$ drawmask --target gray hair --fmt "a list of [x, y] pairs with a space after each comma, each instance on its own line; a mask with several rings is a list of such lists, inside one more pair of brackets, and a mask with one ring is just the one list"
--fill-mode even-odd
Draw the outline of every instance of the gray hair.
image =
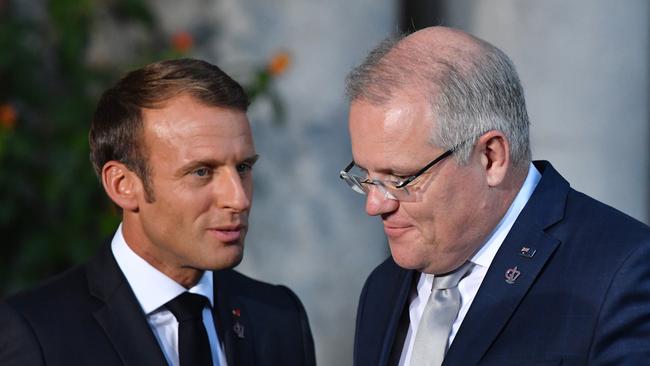
[[387, 103], [396, 93], [417, 88], [430, 103], [437, 121], [431, 136], [431, 143], [444, 149], [456, 149], [455, 158], [461, 166], [468, 162], [475, 140], [485, 132], [497, 130], [505, 134], [510, 144], [510, 159], [515, 166], [527, 165], [531, 160], [529, 137], [529, 123], [522, 86], [514, 66], [505, 53], [485, 41], [474, 38], [480, 52], [449, 46], [433, 49], [425, 47], [402, 46], [400, 42], [402, 36], [385, 39], [368, 55], [364, 62], [350, 72], [346, 81], [346, 93], [351, 101], [364, 100], [374, 104]]

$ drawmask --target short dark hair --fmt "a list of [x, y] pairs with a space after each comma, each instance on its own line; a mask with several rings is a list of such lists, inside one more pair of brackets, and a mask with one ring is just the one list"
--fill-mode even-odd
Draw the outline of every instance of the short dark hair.
[[113, 160], [121, 162], [138, 175], [143, 182], [147, 201], [154, 201], [153, 192], [150, 182], [151, 172], [143, 142], [143, 125], [142, 108], [162, 108], [167, 101], [177, 96], [188, 95], [205, 105], [229, 108], [246, 112], [250, 101], [242, 87], [218, 67], [202, 60], [183, 58], [153, 63], [128, 73], [113, 86], [104, 92], [99, 101], [93, 117], [89, 134], [90, 158], [96, 173], [101, 180], [101, 170], [107, 162]]

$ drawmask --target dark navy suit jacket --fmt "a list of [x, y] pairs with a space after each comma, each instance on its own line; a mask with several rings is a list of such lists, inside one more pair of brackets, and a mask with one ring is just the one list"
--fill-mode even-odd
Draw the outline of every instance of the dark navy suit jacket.
[[[87, 264], [71, 270], [40, 287], [17, 295], [0, 304], [0, 365], [7, 366], [54, 365], [129, 365], [133, 366], [166, 365], [166, 360], [139, 304], [110, 251], [110, 246], [106, 245], [98, 255]], [[309, 324], [302, 304], [292, 291], [282, 286], [274, 286], [251, 279], [232, 270], [214, 271], [215, 306], [213, 314], [220, 339], [224, 344], [228, 366], [251, 365], [315, 365], [314, 346]]]
[[[650, 365], [650, 228], [643, 224], [571, 188], [548, 162], [534, 162], [542, 178], [496, 255], [444, 360], [444, 366], [500, 365]], [[402, 349], [410, 289], [415, 277], [415, 271], [399, 268], [390, 257], [370, 275], [363, 289], [358, 308], [353, 362], [358, 366], [395, 364]], [[520, 274], [512, 284], [506, 282], [506, 271], [516, 267]], [[520, 254], [523, 247], [536, 251], [532, 258]]]

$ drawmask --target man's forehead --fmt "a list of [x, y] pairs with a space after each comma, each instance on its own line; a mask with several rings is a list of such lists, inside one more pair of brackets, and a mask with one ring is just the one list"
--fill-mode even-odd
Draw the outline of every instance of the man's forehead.
[[405, 97], [403, 98], [393, 98], [390, 102], [380, 105], [363, 102], [351, 105], [350, 118], [350, 128], [353, 157], [360, 166], [371, 169], [386, 170], [392, 166], [401, 166], [406, 167], [413, 163], [419, 164], [419, 157], [423, 155], [427, 156], [436, 154], [439, 150], [431, 144], [431, 138], [435, 121], [433, 112], [429, 105], [424, 98], [417, 98]]
[[250, 126], [246, 113], [236, 109], [205, 104], [189, 96], [182, 95], [168, 101], [158, 108], [144, 108], [142, 111], [144, 131], [163, 138], [172, 135], [191, 135], [202, 129], [216, 127], [215, 132], [222, 133], [226, 135], [233, 133], [238, 134], [242, 132], [250, 133]]
[[423, 97], [408, 95], [398, 95], [385, 103], [377, 104], [365, 101], [353, 101], [350, 108], [350, 131], [352, 135], [353, 143], [355, 138], [363, 137], [379, 141], [394, 141], [398, 142], [412, 139], [414, 135], [420, 135], [424, 134], [423, 138], [430, 136], [435, 122], [434, 114], [430, 105]]
[[244, 112], [238, 110], [204, 105], [191, 99], [181, 98], [172, 101], [162, 108], [143, 110], [144, 134], [143, 144], [147, 147], [149, 154], [158, 152], [166, 156], [173, 153], [178, 158], [187, 160], [202, 159], [218, 156], [224, 159], [231, 157], [244, 158], [255, 154], [250, 125]]

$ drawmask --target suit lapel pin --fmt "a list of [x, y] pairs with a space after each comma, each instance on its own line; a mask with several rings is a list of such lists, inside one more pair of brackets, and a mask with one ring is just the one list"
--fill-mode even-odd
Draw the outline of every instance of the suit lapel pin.
[[239, 321], [235, 321], [235, 323], [233, 327], [233, 331], [234, 331], [238, 338], [243, 339], [244, 337], [244, 326], [240, 324], [240, 322]]
[[521, 248], [519, 255], [527, 258], [531, 258], [535, 255], [536, 251], [535, 249], [527, 247], [526, 248], [525, 246]]
[[241, 317], [241, 312], [240, 308], [233, 308], [231, 312], [235, 319], [233, 327], [234, 332], [238, 338], [243, 339], [244, 337], [244, 331], [245, 329], [243, 325], [239, 322], [239, 318]]
[[511, 268], [506, 271], [505, 274], [506, 283], [510, 284], [514, 284], [518, 277], [520, 276], [521, 272], [519, 271], [517, 266], [513, 267], [515, 268]]

